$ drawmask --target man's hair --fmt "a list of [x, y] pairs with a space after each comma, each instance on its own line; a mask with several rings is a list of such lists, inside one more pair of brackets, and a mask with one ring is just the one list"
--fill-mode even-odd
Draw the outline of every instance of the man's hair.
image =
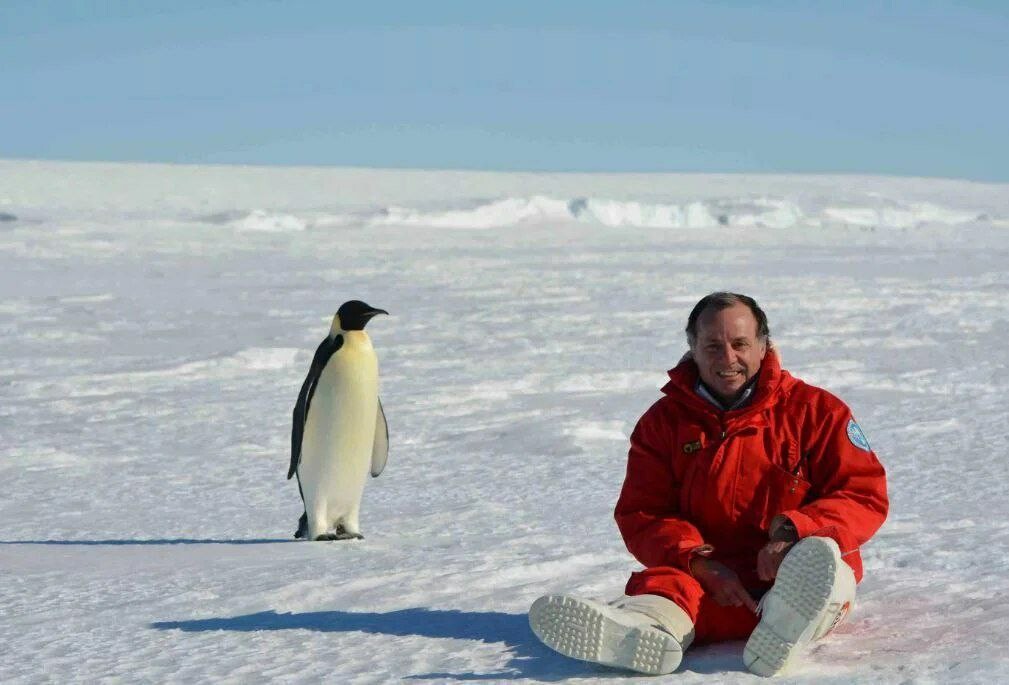
[[753, 298], [742, 294], [729, 292], [714, 292], [704, 297], [695, 305], [688, 318], [686, 329], [688, 344], [692, 347], [696, 342], [698, 321], [702, 313], [708, 309], [719, 311], [740, 304], [746, 305], [752, 311], [757, 323], [757, 337], [765, 342], [769, 341], [770, 333], [766, 315]]

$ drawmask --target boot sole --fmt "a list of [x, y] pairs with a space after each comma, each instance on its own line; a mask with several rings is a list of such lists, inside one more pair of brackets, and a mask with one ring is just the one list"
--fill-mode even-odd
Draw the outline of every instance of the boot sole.
[[812, 537], [800, 541], [789, 553], [780, 566], [774, 586], [768, 592], [768, 599], [760, 621], [748, 640], [744, 649], [744, 664], [751, 673], [767, 677], [776, 675], [787, 669], [805, 645], [809, 642], [827, 614], [839, 564], [843, 563], [836, 543], [826, 538]]
[[620, 613], [603, 604], [561, 595], [540, 597], [531, 607], [529, 613], [530, 626], [538, 638], [547, 646], [561, 654], [573, 658], [651, 675], [668, 674], [675, 670], [682, 659], [682, 646], [672, 635], [662, 630], [645, 625], [627, 623], [621, 620]]

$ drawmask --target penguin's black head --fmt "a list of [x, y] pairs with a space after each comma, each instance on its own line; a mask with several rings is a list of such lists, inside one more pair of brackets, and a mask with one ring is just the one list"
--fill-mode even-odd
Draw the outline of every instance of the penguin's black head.
[[379, 314], [389, 314], [385, 310], [374, 308], [362, 301], [356, 300], [352, 300], [342, 304], [337, 313], [340, 324], [340, 328], [345, 331], [363, 330], [372, 317]]

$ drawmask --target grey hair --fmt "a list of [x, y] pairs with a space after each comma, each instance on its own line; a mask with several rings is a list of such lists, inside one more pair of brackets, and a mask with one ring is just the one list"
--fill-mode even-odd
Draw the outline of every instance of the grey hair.
[[766, 315], [754, 299], [743, 294], [722, 291], [712, 293], [704, 297], [695, 305], [688, 318], [686, 333], [688, 343], [692, 348], [696, 342], [698, 321], [702, 313], [708, 309], [719, 311], [740, 304], [746, 305], [752, 311], [757, 323], [757, 337], [765, 343], [769, 343], [770, 337], [770, 332]]

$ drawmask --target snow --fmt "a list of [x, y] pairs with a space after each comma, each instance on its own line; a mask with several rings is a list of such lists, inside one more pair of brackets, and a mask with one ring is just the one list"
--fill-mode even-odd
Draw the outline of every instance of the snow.
[[[866, 575], [853, 616], [783, 683], [1000, 682], [1009, 679], [1009, 521], [1006, 410], [1009, 322], [1009, 186], [926, 179], [815, 176], [553, 175], [363, 170], [79, 164], [0, 161], [0, 477], [6, 485], [0, 503], [0, 682], [40, 682], [595, 682], [640, 680], [555, 655], [534, 640], [523, 613], [537, 596], [555, 591], [614, 598], [636, 564], [623, 547], [610, 514], [623, 474], [627, 436], [684, 350], [683, 325], [692, 303], [714, 289], [752, 293], [765, 308], [787, 369], [845, 398], [889, 472], [891, 519], [865, 549]], [[291, 408], [315, 348], [339, 303], [356, 297], [392, 312], [369, 326], [381, 363], [383, 401], [392, 433], [389, 466], [365, 491], [361, 542], [313, 544], [291, 540], [301, 505], [295, 484], [286, 480]], [[691, 649], [676, 682], [758, 682], [741, 667], [741, 642]]]
[[273, 213], [260, 209], [255, 209], [245, 215], [235, 219], [232, 223], [237, 231], [259, 231], [276, 232], [299, 231], [306, 229], [306, 222], [298, 217], [280, 213]]

